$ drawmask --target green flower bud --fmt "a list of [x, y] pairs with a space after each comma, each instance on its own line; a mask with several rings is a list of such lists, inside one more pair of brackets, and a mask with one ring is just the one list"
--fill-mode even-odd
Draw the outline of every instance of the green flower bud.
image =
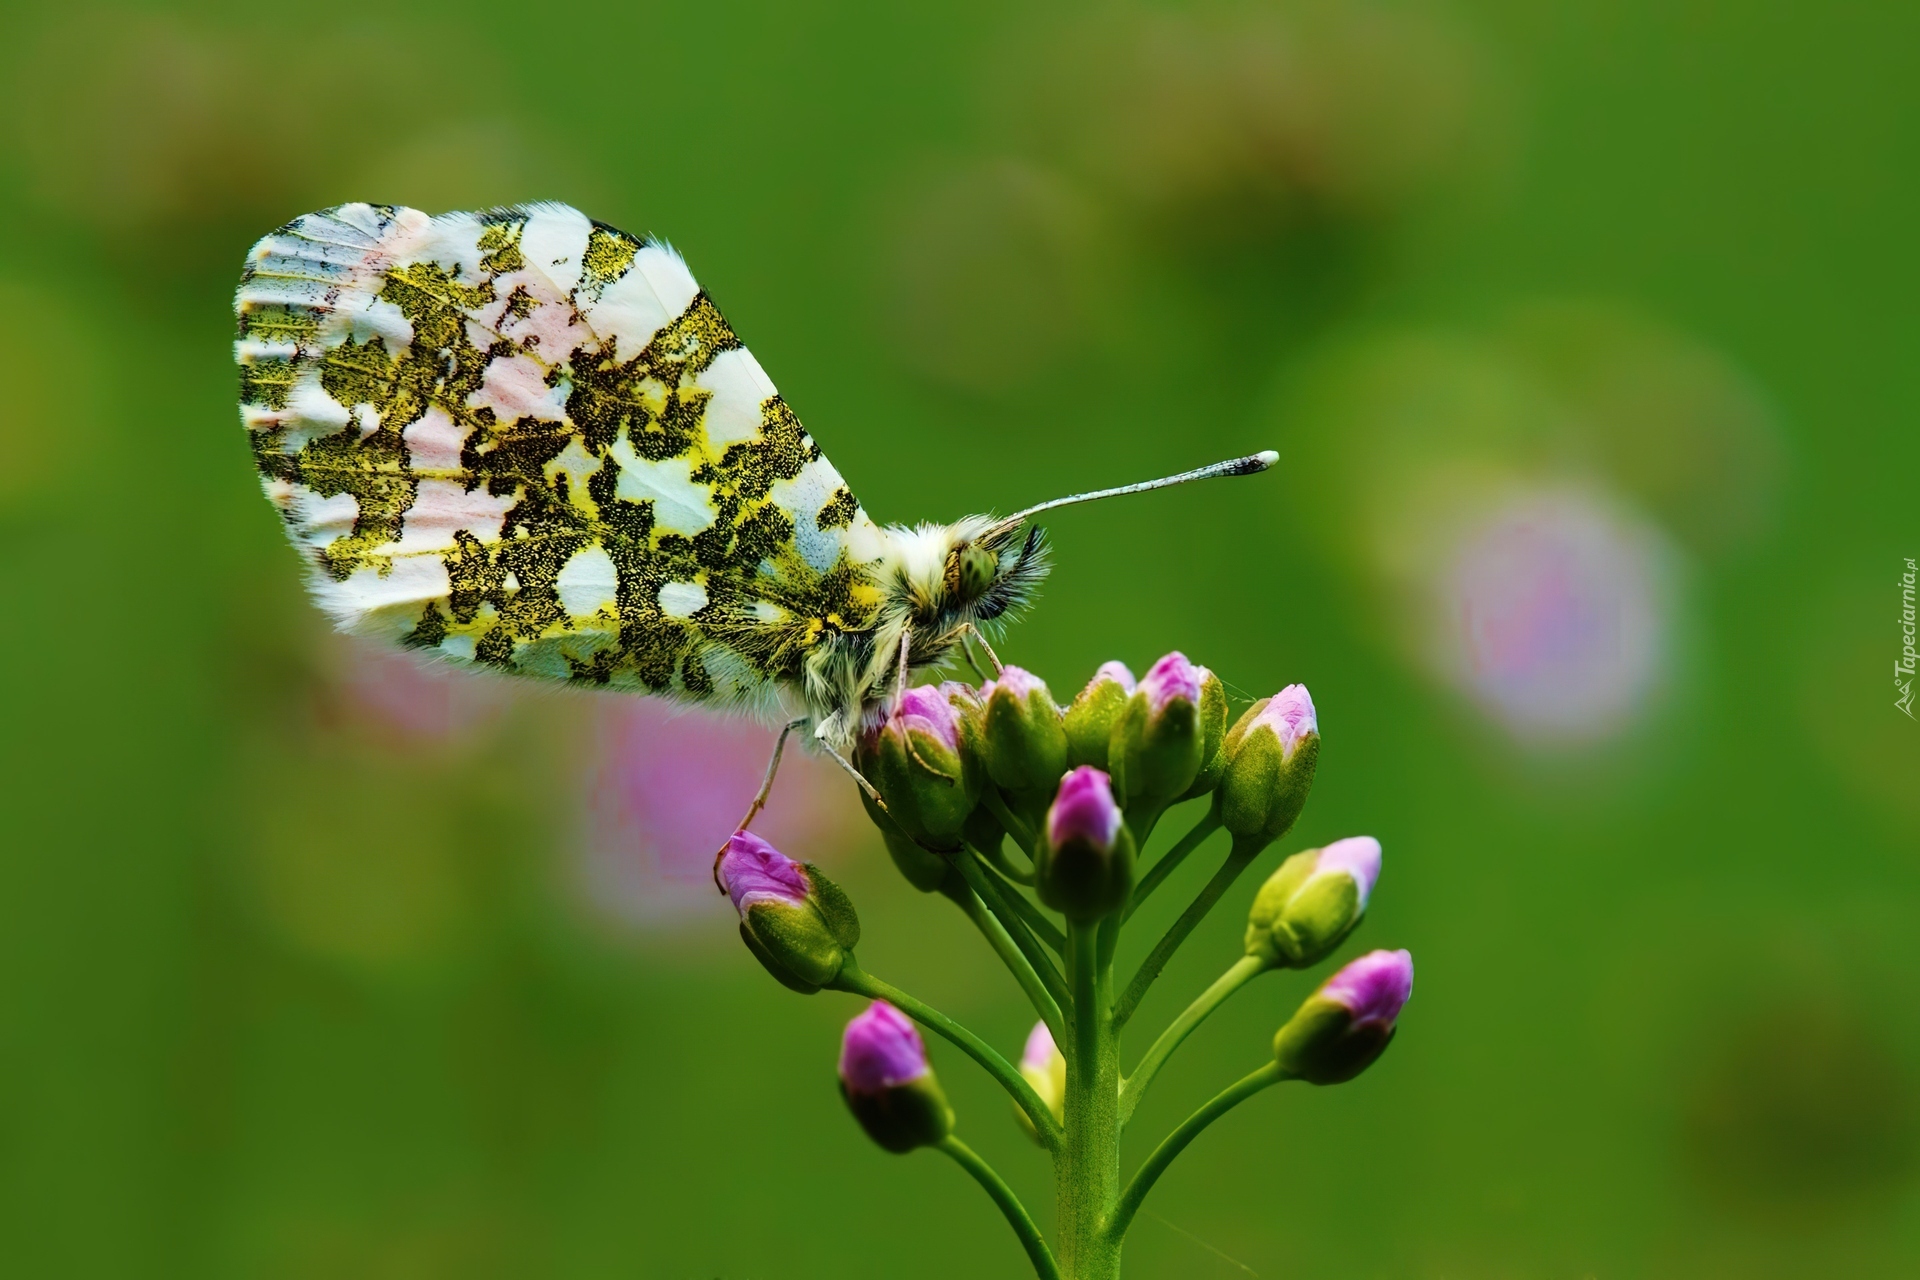
[[1225, 686], [1215, 674], [1205, 667], [1196, 668], [1201, 677], [1201, 692], [1199, 714], [1202, 737], [1202, 763], [1192, 785], [1178, 798], [1182, 801], [1195, 798], [1213, 790], [1223, 775], [1225, 767], [1224, 740], [1227, 732], [1228, 708]]
[[1277, 1034], [1273, 1045], [1277, 1062], [1290, 1076], [1316, 1084], [1333, 1084], [1352, 1079], [1378, 1059], [1393, 1037], [1398, 1016], [1412, 992], [1413, 967], [1409, 952], [1376, 950], [1349, 963], [1318, 989]]
[[1090, 765], [1104, 771], [1110, 769], [1109, 748], [1114, 723], [1136, 688], [1136, 681], [1127, 666], [1111, 660], [1100, 667], [1093, 678], [1064, 713], [1063, 726], [1068, 742], [1068, 766]]
[[988, 774], [997, 785], [1018, 795], [1050, 795], [1067, 769], [1068, 745], [1060, 711], [1044, 682], [1016, 666], [1003, 667], [997, 679], [980, 690], [985, 706], [983, 753]]
[[1125, 904], [1134, 886], [1135, 842], [1113, 797], [1109, 776], [1086, 765], [1067, 773], [1045, 818], [1034, 867], [1036, 891], [1043, 903], [1076, 921], [1085, 922], [1108, 916]]
[[924, 1044], [915, 1026], [891, 1004], [878, 1000], [847, 1024], [837, 1070], [844, 1099], [869, 1136], [886, 1151], [902, 1153], [939, 1143], [953, 1131], [954, 1116], [927, 1060]]
[[1155, 812], [1191, 788], [1202, 766], [1205, 741], [1199, 713], [1202, 692], [1199, 671], [1178, 652], [1168, 654], [1155, 664], [1115, 719], [1109, 743], [1109, 760], [1116, 793], [1130, 812], [1136, 808]]
[[1005, 829], [993, 810], [982, 804], [968, 818], [964, 827], [964, 837], [970, 845], [990, 855], [1000, 848], [1007, 834]]
[[1291, 827], [1305, 804], [1317, 761], [1319, 738], [1313, 704], [1304, 686], [1292, 685], [1251, 707], [1227, 733], [1223, 746], [1225, 769], [1215, 796], [1216, 811], [1223, 825], [1236, 839], [1266, 843], [1279, 838]]
[[1303, 851], [1286, 860], [1259, 890], [1251, 910], [1245, 938], [1246, 952], [1279, 967], [1306, 968], [1326, 957], [1344, 940], [1362, 917], [1379, 872], [1381, 855], [1379, 842], [1370, 837], [1354, 837], [1335, 842], [1322, 849]]
[[887, 719], [865, 737], [859, 754], [862, 771], [881, 793], [894, 823], [910, 839], [937, 849], [958, 849], [966, 820], [976, 806], [982, 781], [971, 691], [956, 687], [921, 686], [908, 689], [898, 698]]
[[881, 833], [885, 847], [896, 867], [907, 881], [922, 892], [931, 892], [942, 889], [951, 870], [945, 858], [907, 838], [900, 830], [863, 791], [861, 798], [869, 816]]
[[716, 879], [735, 904], [745, 945], [774, 977], [792, 989], [809, 995], [835, 980], [860, 935], [857, 913], [842, 890], [810, 864], [795, 863], [753, 834], [742, 830], [732, 837], [716, 863]]

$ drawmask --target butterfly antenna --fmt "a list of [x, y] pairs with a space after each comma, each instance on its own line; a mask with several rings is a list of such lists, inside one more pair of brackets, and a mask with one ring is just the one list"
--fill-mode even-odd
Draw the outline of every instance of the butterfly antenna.
[[1062, 497], [1030, 507], [999, 520], [994, 527], [995, 532], [1014, 528], [1037, 514], [1056, 508], [1117, 496], [1139, 493], [1204, 479], [1255, 474], [1267, 470], [1278, 461], [1278, 451], [1266, 450], [1255, 454], [1224, 461], [1159, 479]]

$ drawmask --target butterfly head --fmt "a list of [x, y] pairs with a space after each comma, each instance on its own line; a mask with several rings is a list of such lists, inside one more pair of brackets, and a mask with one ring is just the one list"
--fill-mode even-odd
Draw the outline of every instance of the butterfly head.
[[913, 630], [938, 636], [965, 624], [992, 622], [1028, 603], [1049, 568], [1044, 533], [1039, 527], [997, 522], [987, 517], [972, 517], [947, 525], [924, 524], [914, 528], [895, 527], [888, 530], [893, 556], [892, 586]]

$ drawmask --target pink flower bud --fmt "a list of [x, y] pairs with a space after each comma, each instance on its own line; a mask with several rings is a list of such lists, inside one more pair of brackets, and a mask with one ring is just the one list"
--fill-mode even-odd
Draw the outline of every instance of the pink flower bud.
[[750, 832], [740, 830], [730, 839], [721, 856], [716, 871], [717, 876], [743, 921], [754, 903], [768, 902], [791, 907], [804, 906], [812, 893], [812, 885], [799, 864], [781, 854], [764, 840]]
[[880, 1000], [847, 1023], [837, 1070], [843, 1096], [858, 1121], [874, 1141], [888, 1151], [899, 1153], [939, 1143], [951, 1133], [955, 1118], [929, 1065], [924, 1045], [916, 1028], [897, 1008]]
[[860, 939], [857, 913], [842, 890], [816, 868], [790, 860], [751, 832], [739, 831], [729, 841], [715, 865], [715, 878], [739, 913], [741, 935], [750, 951], [770, 973], [787, 987], [810, 995], [839, 976], [847, 955]]
[[1191, 664], [1181, 652], [1173, 651], [1158, 660], [1140, 682], [1138, 689], [1146, 696], [1149, 712], [1157, 715], [1172, 701], [1180, 699], [1197, 706], [1200, 700], [1202, 675], [1200, 669]]
[[1264, 844], [1285, 835], [1305, 805], [1315, 772], [1320, 741], [1313, 703], [1305, 687], [1296, 683], [1249, 709], [1227, 733], [1221, 751], [1226, 765], [1216, 795], [1216, 811], [1227, 831], [1240, 841]]
[[907, 689], [900, 695], [885, 725], [885, 730], [898, 733], [917, 732], [925, 734], [957, 755], [961, 747], [961, 717], [943, 686], [922, 685]]
[[1063, 715], [1063, 726], [1069, 745], [1068, 765], [1091, 765], [1106, 771], [1110, 764], [1110, 742], [1113, 725], [1137, 687], [1133, 675], [1125, 665], [1115, 660], [1103, 664]]
[[1088, 765], [1067, 773], [1046, 816], [1035, 864], [1035, 885], [1042, 902], [1077, 921], [1093, 921], [1120, 909], [1133, 888], [1135, 845], [1113, 795], [1109, 775]]
[[1379, 841], [1365, 836], [1343, 839], [1320, 849], [1300, 852], [1285, 860], [1256, 894], [1245, 939], [1246, 952], [1276, 966], [1306, 968], [1324, 959], [1350, 934], [1363, 915], [1382, 862]]
[[1353, 1027], [1371, 1026], [1390, 1030], [1410, 997], [1413, 983], [1413, 968], [1410, 952], [1403, 949], [1394, 951], [1376, 950], [1351, 961], [1324, 984], [1318, 994], [1323, 998], [1343, 1006], [1349, 1011]]
[[1381, 868], [1382, 850], [1378, 840], [1368, 835], [1341, 839], [1325, 846], [1320, 852], [1312, 873], [1312, 878], [1343, 873], [1351, 877], [1357, 887], [1359, 909], [1364, 911]]
[[1147, 821], [1197, 783], [1206, 760], [1206, 728], [1200, 716], [1205, 673], [1176, 651], [1156, 661], [1115, 719], [1109, 744], [1109, 767], [1128, 812]]
[[1397, 1019], [1410, 996], [1414, 974], [1409, 952], [1376, 950], [1350, 962], [1307, 999], [1274, 1039], [1276, 1062], [1293, 1077], [1320, 1085], [1340, 1083], [1359, 1075], [1383, 1053], [1395, 1034]]
[[1292, 684], [1270, 699], [1248, 728], [1265, 727], [1274, 732], [1280, 743], [1283, 760], [1289, 760], [1307, 734], [1317, 734], [1317, 719], [1311, 698], [1304, 684]]
[[1075, 841], [1106, 849], [1111, 847], [1122, 825], [1123, 815], [1114, 800], [1108, 775], [1088, 765], [1073, 770], [1061, 781], [1055, 801], [1045, 818], [1048, 842], [1057, 848]]
[[[1056, 1045], [1045, 1022], [1037, 1022], [1028, 1036], [1018, 1067], [1020, 1073], [1058, 1121], [1063, 1119], [1066, 1078], [1066, 1062]], [[1015, 1107], [1016, 1116], [1029, 1136], [1039, 1142], [1039, 1137], [1024, 1109]]]
[[850, 1092], [873, 1094], [913, 1081], [929, 1073], [930, 1067], [922, 1038], [913, 1023], [892, 1004], [878, 1000], [846, 1024], [838, 1067], [839, 1076]]

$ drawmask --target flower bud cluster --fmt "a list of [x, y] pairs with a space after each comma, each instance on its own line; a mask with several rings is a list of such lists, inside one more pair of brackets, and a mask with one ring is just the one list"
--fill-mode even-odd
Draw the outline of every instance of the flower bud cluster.
[[[1319, 752], [1317, 713], [1305, 686], [1295, 684], [1255, 703], [1231, 723], [1224, 684], [1176, 651], [1161, 658], [1139, 680], [1120, 662], [1106, 662], [1068, 706], [1059, 706], [1043, 679], [1011, 665], [977, 688], [956, 682], [907, 688], [891, 699], [857, 744], [854, 763], [881, 796], [866, 803], [898, 869], [917, 889], [947, 893], [975, 911], [998, 892], [981, 875], [1029, 882], [1038, 901], [1078, 927], [1114, 919], [1133, 903], [1141, 847], [1168, 806], [1205, 797], [1211, 805], [1197, 836], [1222, 827], [1233, 839], [1227, 868], [1236, 871], [1295, 826], [1311, 790]], [[873, 979], [852, 962], [860, 924], [847, 896], [814, 866], [793, 861], [747, 831], [735, 833], [715, 865], [716, 879], [734, 903], [748, 950], [782, 983], [806, 994], [830, 986], [876, 994]], [[1254, 897], [1244, 937], [1246, 958], [1228, 971], [1237, 983], [1269, 968], [1307, 969], [1329, 958], [1360, 925], [1381, 870], [1381, 843], [1357, 835], [1291, 855], [1270, 875]], [[1385, 1052], [1413, 987], [1410, 953], [1377, 949], [1347, 963], [1305, 1000], [1273, 1038], [1271, 1077], [1333, 1085], [1354, 1078]], [[878, 999], [846, 1026], [837, 1069], [843, 1098], [870, 1138], [890, 1152], [937, 1146], [962, 1159], [967, 1148], [953, 1139], [954, 1115], [929, 1063], [919, 1031], [895, 1005]], [[1033, 1028], [1016, 1071], [1033, 1093], [1018, 1114], [1030, 1135], [1045, 1145], [1046, 1111], [1063, 1126], [1069, 1067], [1044, 1020]], [[1008, 836], [1024, 851], [1028, 867], [1006, 860]], [[916, 1008], [918, 1016], [953, 1036], [936, 1014]], [[997, 869], [975, 866], [969, 846]]]
[[1095, 920], [1122, 909], [1133, 886], [1137, 839], [1172, 804], [1212, 794], [1218, 821], [1251, 853], [1285, 833], [1304, 805], [1319, 750], [1312, 700], [1298, 684], [1256, 705], [1230, 727], [1225, 687], [1217, 676], [1175, 651], [1159, 659], [1138, 682], [1121, 662], [1106, 662], [1068, 706], [1059, 706], [1043, 679], [1011, 665], [977, 689], [955, 682], [906, 689], [861, 741], [856, 762], [886, 802], [867, 806], [903, 876], [923, 891], [956, 891], [950, 855], [966, 845], [997, 853], [1011, 826], [1031, 863], [1040, 900], [1074, 920]]

